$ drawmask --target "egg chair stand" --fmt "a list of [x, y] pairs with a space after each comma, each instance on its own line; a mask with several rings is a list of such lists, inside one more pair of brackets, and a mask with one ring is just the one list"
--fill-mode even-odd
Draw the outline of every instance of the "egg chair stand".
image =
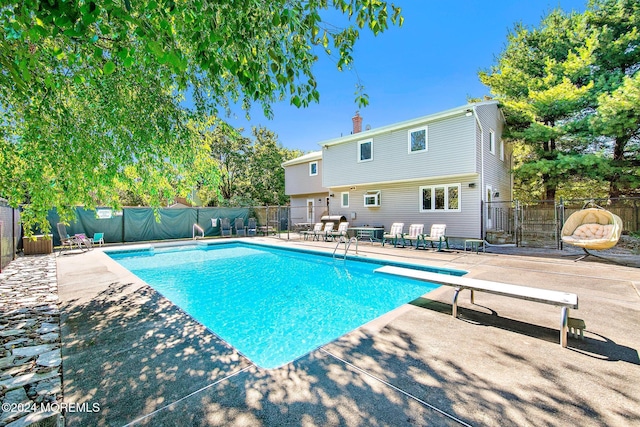
[[[596, 205], [592, 201], [586, 203], [580, 211], [575, 212], [568, 217], [563, 226], [561, 233], [561, 239], [565, 243], [582, 248], [585, 254], [576, 259], [576, 262], [590, 256], [606, 259], [588, 251], [591, 250], [603, 250], [608, 249], [616, 245], [620, 237], [622, 229], [622, 220], [616, 215]], [[592, 205], [588, 209], [586, 205]]]
[[[590, 252], [585, 248], [583, 247], [584, 254], [575, 259], [574, 262], [576, 262], [584, 259], [590, 256], [591, 256], [602, 259], [607, 259], [595, 254], [594, 254]], [[568, 256], [574, 256], [572, 255], [565, 255]]]

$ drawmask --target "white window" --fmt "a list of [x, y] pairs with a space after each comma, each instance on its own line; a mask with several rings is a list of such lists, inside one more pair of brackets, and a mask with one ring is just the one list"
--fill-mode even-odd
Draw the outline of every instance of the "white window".
[[358, 142], [358, 162], [364, 162], [373, 160], [373, 140], [362, 141]]
[[505, 150], [504, 142], [501, 138], [500, 141], [499, 148], [500, 160], [503, 161], [505, 160], [505, 154], [504, 150]]
[[489, 135], [489, 151], [491, 154], [495, 154], [495, 132], [492, 130], [490, 130]]
[[310, 163], [309, 164], [309, 174], [310, 176], [314, 176], [318, 175], [318, 162], [312, 162]]
[[367, 207], [376, 207], [380, 206], [380, 191], [369, 191], [364, 194], [364, 206]]
[[460, 211], [460, 184], [446, 184], [448, 185], [424, 186], [420, 187], [420, 212], [451, 211]]
[[412, 129], [408, 131], [408, 152], [411, 153], [424, 152], [428, 150], [428, 134], [427, 127]]
[[341, 207], [344, 208], [348, 208], [349, 206], [349, 192], [342, 192], [341, 195]]

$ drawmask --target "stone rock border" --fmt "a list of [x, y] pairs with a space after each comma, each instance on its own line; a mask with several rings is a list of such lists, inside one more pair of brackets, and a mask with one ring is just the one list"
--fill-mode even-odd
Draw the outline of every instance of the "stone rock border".
[[62, 382], [60, 324], [55, 254], [39, 256], [24, 256], [12, 261], [0, 275], [0, 405], [0, 426], [14, 427], [30, 425], [36, 423], [40, 425], [61, 425], [63, 421], [59, 410], [62, 399]]

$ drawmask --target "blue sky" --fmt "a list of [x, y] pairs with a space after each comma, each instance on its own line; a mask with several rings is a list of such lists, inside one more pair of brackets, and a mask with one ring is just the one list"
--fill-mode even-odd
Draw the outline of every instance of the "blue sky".
[[[489, 68], [504, 48], [508, 31], [518, 22], [535, 27], [546, 13], [555, 8], [571, 11], [584, 12], [587, 0], [495, 0], [491, 1], [467, 0], [452, 3], [432, 0], [394, 0], [395, 4], [403, 8], [404, 24], [401, 28], [394, 27], [376, 37], [364, 30], [355, 48], [355, 66], [353, 71], [337, 72], [334, 61], [322, 54], [314, 69], [320, 94], [320, 103], [299, 109], [286, 102], [275, 104], [273, 120], [266, 119], [259, 108], [251, 109], [251, 121], [246, 120], [242, 111], [226, 119], [231, 125], [251, 130], [251, 126], [261, 125], [275, 132], [281, 145], [306, 152], [319, 150], [319, 142], [351, 134], [353, 116], [358, 109], [363, 119], [363, 127], [369, 125], [374, 128], [427, 115], [465, 104], [468, 97], [481, 97], [489, 94], [489, 89], [478, 80], [478, 71]], [[358, 76], [371, 102], [366, 108], [359, 109], [354, 101]]]

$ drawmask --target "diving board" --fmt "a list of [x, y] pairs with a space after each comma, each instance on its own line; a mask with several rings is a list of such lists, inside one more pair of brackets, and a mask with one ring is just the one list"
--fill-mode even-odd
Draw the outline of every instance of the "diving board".
[[510, 284], [463, 277], [393, 266], [385, 266], [375, 270], [375, 272], [404, 277], [427, 282], [454, 287], [455, 291], [452, 304], [452, 315], [457, 318], [457, 302], [460, 291], [466, 289], [471, 291], [471, 303], [474, 304], [474, 291], [484, 292], [562, 307], [561, 308], [560, 343], [563, 348], [567, 346], [569, 308], [578, 309], [578, 298], [577, 294]]

